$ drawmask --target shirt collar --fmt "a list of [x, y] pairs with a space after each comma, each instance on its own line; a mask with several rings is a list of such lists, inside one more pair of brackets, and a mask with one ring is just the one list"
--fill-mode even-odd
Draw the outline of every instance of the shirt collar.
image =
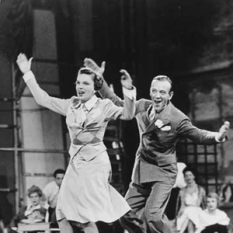
[[94, 95], [91, 97], [92, 98], [87, 101], [88, 102], [83, 103], [83, 104], [86, 108], [89, 112], [90, 111], [96, 103], [98, 99], [96, 95]]
[[72, 103], [72, 107], [74, 108], [78, 108], [82, 105], [84, 105], [89, 112], [96, 103], [98, 99], [96, 95], [93, 95], [88, 101], [82, 104], [81, 104], [80, 100], [76, 97], [73, 97], [71, 101]]

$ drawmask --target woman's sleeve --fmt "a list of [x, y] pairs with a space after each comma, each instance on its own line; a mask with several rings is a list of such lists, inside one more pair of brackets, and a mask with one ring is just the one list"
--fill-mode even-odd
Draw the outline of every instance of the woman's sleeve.
[[35, 78], [34, 74], [31, 71], [27, 73], [23, 77], [25, 81], [33, 96], [38, 104], [51, 110], [55, 112], [65, 116], [67, 112], [70, 103], [70, 99], [62, 99], [49, 96], [45, 91], [40, 88]]
[[122, 90], [123, 90], [124, 98], [124, 102], [122, 114], [120, 117], [120, 119], [127, 120], [131, 120], [135, 116], [136, 108], [136, 89], [134, 86], [132, 90], [127, 89], [123, 87]]
[[220, 211], [221, 216], [218, 223], [221, 225], [223, 225], [228, 226], [230, 223], [230, 219], [224, 211]]
[[123, 88], [124, 98], [124, 102], [123, 107], [119, 107], [117, 106], [111, 101], [107, 99], [103, 100], [107, 102], [107, 108], [106, 114], [107, 112], [107, 118], [114, 119], [121, 118], [119, 119], [126, 120], [130, 120], [135, 116], [136, 100], [136, 89], [130, 90]]

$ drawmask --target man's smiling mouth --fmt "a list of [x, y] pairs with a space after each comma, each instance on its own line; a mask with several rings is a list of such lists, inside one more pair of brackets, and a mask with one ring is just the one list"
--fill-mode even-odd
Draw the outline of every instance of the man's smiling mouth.
[[83, 91], [78, 91], [78, 95], [81, 96], [82, 96], [86, 93]]

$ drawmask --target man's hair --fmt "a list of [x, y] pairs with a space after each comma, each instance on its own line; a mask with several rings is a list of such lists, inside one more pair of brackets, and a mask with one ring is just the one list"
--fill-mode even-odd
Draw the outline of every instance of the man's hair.
[[85, 68], [81, 68], [78, 73], [78, 75], [81, 74], [93, 75], [92, 76], [94, 83], [94, 90], [96, 91], [100, 90], [103, 84], [103, 78], [98, 75], [97, 74], [97, 73], [92, 70], [88, 68], [84, 67]]
[[56, 175], [59, 174], [65, 174], [65, 170], [63, 169], [56, 169], [53, 174], [54, 178], [56, 178]]
[[42, 193], [43, 194], [41, 189], [37, 186], [34, 185], [32, 186], [28, 189], [28, 193], [27, 194], [29, 198], [32, 193], [37, 193], [39, 197], [42, 197]]
[[153, 83], [154, 80], [161, 81], [166, 81], [170, 83], [171, 87], [170, 92], [172, 91], [173, 86], [173, 82], [172, 81], [168, 76], [164, 75], [159, 75], [155, 76], [152, 80]]

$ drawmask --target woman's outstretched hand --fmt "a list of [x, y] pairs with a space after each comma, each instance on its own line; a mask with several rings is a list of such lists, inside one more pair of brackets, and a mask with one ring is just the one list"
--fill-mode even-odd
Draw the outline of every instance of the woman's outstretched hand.
[[90, 58], [85, 58], [84, 61], [84, 66], [92, 70], [96, 73], [99, 75], [97, 76], [103, 76], [103, 74], [105, 70], [105, 62], [104, 60], [101, 64], [101, 66], [98, 66], [96, 62]]
[[120, 70], [121, 76], [121, 83], [123, 87], [127, 89], [131, 89], [133, 88], [132, 79], [128, 72], [126, 70], [122, 69]]
[[31, 70], [31, 66], [32, 60], [34, 58], [31, 58], [28, 60], [25, 54], [21, 53], [20, 53], [17, 58], [16, 62], [19, 67], [19, 68], [23, 74], [25, 74]]

